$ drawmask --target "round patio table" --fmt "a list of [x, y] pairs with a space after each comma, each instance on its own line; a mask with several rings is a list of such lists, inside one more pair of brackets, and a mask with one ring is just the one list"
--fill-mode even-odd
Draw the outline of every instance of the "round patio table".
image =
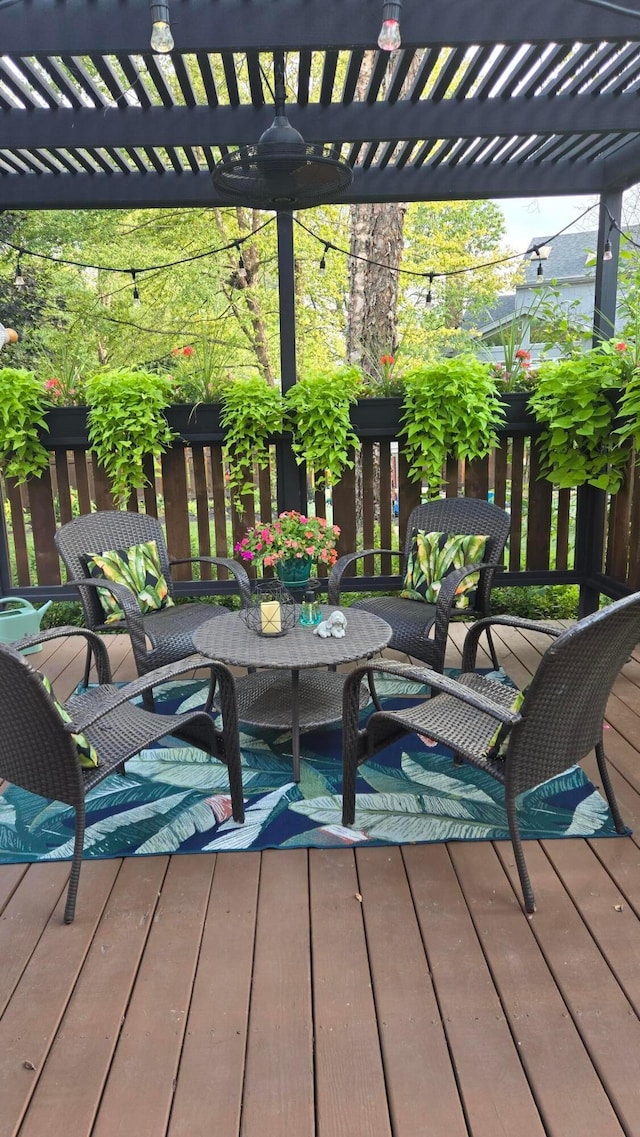
[[[346, 635], [342, 638], [323, 638], [313, 633], [313, 628], [297, 624], [283, 636], [262, 636], [248, 628], [239, 612], [218, 616], [199, 627], [193, 637], [194, 647], [208, 657], [229, 664], [252, 669], [252, 673], [237, 680], [238, 713], [240, 721], [255, 726], [278, 729], [292, 729], [293, 780], [300, 780], [300, 732], [337, 721], [341, 717], [344, 676], [334, 670], [339, 664], [372, 657], [388, 645], [393, 629], [382, 619], [368, 612], [346, 609]], [[323, 619], [338, 608], [321, 606]], [[370, 694], [363, 686], [362, 705], [366, 704]]]

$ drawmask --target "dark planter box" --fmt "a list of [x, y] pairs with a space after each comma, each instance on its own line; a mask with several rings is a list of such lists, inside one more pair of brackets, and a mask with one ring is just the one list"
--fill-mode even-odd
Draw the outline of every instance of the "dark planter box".
[[402, 399], [399, 395], [392, 397], [376, 397], [358, 400], [357, 404], [351, 407], [350, 414], [353, 427], [361, 437], [372, 437], [376, 438], [397, 437], [400, 426], [400, 417], [402, 406]]
[[45, 445], [52, 448], [69, 447], [88, 447], [88, 426], [87, 422], [89, 409], [87, 406], [68, 406], [52, 408], [45, 413], [47, 432], [43, 434], [43, 441]]
[[501, 401], [506, 405], [505, 420], [505, 427], [501, 428], [500, 433], [506, 433], [510, 435], [515, 433], [536, 434], [540, 433], [541, 428], [532, 412], [528, 408], [528, 402], [531, 393], [526, 391], [502, 394]]
[[202, 403], [197, 405], [181, 404], [171, 405], [166, 412], [167, 420], [171, 428], [176, 431], [185, 442], [205, 442], [223, 441], [223, 432], [220, 421], [221, 405], [217, 403], [213, 404]]

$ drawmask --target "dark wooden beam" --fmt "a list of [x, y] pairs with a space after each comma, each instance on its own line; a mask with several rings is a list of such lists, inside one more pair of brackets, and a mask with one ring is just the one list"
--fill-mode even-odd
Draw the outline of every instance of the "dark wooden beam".
[[[364, 0], [222, 0], [170, 0], [172, 30], [177, 51], [251, 51], [374, 48], [379, 30], [382, 4]], [[589, 42], [637, 39], [640, 35], [640, 21], [573, 0], [459, 0], [413, 0], [404, 4], [401, 21], [403, 42], [406, 47], [487, 44]], [[86, 55], [92, 52], [134, 54], [148, 50], [150, 31], [149, 7], [145, 0], [25, 0], [0, 10], [0, 41], [4, 55]]]
[[[530, 164], [508, 170], [498, 165], [485, 168], [452, 168], [442, 165], [434, 169], [424, 166], [419, 169], [355, 169], [353, 185], [336, 203], [352, 204], [383, 201], [434, 201], [516, 197], [530, 198], [534, 185], [536, 196], [598, 194], [606, 189], [603, 164], [575, 162], [535, 168]], [[101, 174], [0, 176], [0, 208], [121, 208], [211, 206], [232, 205], [215, 192], [208, 173], [143, 173], [102, 175]]]
[[[308, 142], [351, 144], [379, 139], [389, 143], [411, 138], [484, 138], [559, 134], [584, 135], [629, 132], [637, 138], [640, 125], [640, 95], [634, 94], [615, 96], [603, 94], [594, 99], [558, 96], [552, 99], [458, 100], [364, 104], [292, 107], [288, 111], [289, 120]], [[0, 147], [5, 148], [81, 148], [89, 146], [234, 146], [254, 144], [273, 120], [273, 108], [267, 106], [153, 107], [57, 109], [11, 110], [0, 112]]]

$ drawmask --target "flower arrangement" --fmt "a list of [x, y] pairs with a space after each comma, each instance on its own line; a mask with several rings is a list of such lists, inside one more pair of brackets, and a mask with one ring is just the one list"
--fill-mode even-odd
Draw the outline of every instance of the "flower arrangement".
[[324, 518], [308, 517], [294, 510], [281, 513], [275, 521], [267, 524], [260, 524], [248, 530], [244, 537], [235, 546], [235, 550], [243, 560], [262, 564], [268, 567], [285, 560], [296, 558], [310, 558], [328, 566], [333, 565], [337, 558], [336, 543], [341, 531], [337, 525], [330, 525]]

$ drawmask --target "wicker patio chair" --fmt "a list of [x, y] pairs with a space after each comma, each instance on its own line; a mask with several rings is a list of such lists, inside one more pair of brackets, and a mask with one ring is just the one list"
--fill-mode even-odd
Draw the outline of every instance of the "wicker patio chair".
[[[482, 566], [470, 565], [453, 571], [445, 577], [436, 604], [395, 596], [383, 595], [356, 601], [353, 607], [364, 609], [384, 619], [394, 629], [390, 647], [425, 662], [439, 672], [443, 670], [449, 624], [452, 618], [469, 617], [476, 619], [489, 614], [490, 593], [495, 572], [501, 564], [510, 526], [510, 516], [502, 509], [482, 499], [466, 498], [446, 498], [416, 507], [409, 516], [404, 550], [368, 550], [345, 554], [338, 559], [328, 578], [328, 603], [339, 605], [342, 580], [347, 569], [357, 560], [373, 553], [386, 552], [402, 558], [402, 575], [405, 572], [415, 530], [453, 534], [486, 534], [488, 538]], [[455, 593], [464, 578], [480, 569], [480, 577], [471, 607], [459, 611], [452, 607]], [[487, 632], [490, 651], [495, 667], [499, 667], [489, 629]]]
[[[227, 611], [223, 606], [214, 606], [200, 602], [165, 607], [158, 611], [142, 614], [136, 596], [126, 585], [90, 578], [83, 557], [90, 553], [129, 547], [153, 540], [157, 545], [161, 570], [167, 582], [169, 596], [173, 597], [171, 565], [204, 562], [224, 567], [234, 576], [243, 606], [249, 602], [251, 591], [249, 579], [244, 567], [233, 559], [218, 557], [199, 557], [170, 561], [161, 524], [157, 519], [149, 515], [122, 511], [103, 511], [80, 516], [61, 527], [54, 536], [56, 545], [71, 582], [78, 587], [86, 626], [95, 631], [112, 631], [125, 630], [129, 633], [138, 674], [143, 675], [160, 666], [184, 658], [193, 652], [192, 634], [202, 624]], [[105, 614], [99, 600], [98, 588], [108, 588], [123, 609], [124, 619], [118, 624], [105, 624]], [[84, 678], [88, 683], [88, 670]]]
[[[75, 810], [75, 842], [64, 917], [65, 924], [73, 922], [83, 851], [85, 824], [85, 794], [114, 771], [124, 773], [126, 760], [166, 735], [172, 735], [224, 761], [228, 768], [233, 817], [237, 822], [244, 822], [244, 809], [236, 699], [234, 678], [226, 667], [203, 656], [173, 663], [119, 688], [112, 684], [107, 650], [101, 638], [90, 631], [74, 627], [60, 627], [20, 640], [21, 648], [61, 637], [83, 636], [96, 663], [98, 685], [62, 704], [72, 721], [65, 724], [40, 676], [17, 649], [0, 644], [0, 704], [3, 710], [3, 727], [0, 737], [0, 777], [32, 793], [71, 805]], [[207, 667], [217, 688], [222, 714], [222, 730], [217, 729], [206, 709], [162, 716], [133, 705], [130, 700], [143, 694], [150, 686], [165, 682], [195, 667]], [[88, 769], [82, 766], [71, 733], [82, 733], [97, 753], [100, 765]]]
[[[607, 699], [617, 675], [640, 638], [640, 592], [624, 598], [566, 629], [516, 617], [500, 616], [476, 623], [466, 635], [460, 681], [409, 664], [390, 661], [372, 662], [350, 673], [345, 683], [343, 710], [343, 824], [352, 825], [357, 808], [356, 777], [357, 767], [406, 733], [421, 733], [452, 748], [459, 760], [468, 761], [503, 784], [508, 823], [527, 913], [536, 911], [520, 837], [517, 810], [518, 795], [575, 765], [595, 749], [601, 782], [618, 832], [626, 832], [609, 777], [603, 743], [603, 721]], [[544, 632], [555, 638], [541, 660], [519, 710], [513, 710], [514, 689], [474, 672], [478, 637], [487, 625], [513, 627]], [[436, 695], [406, 709], [372, 712], [364, 728], [358, 725], [359, 683], [370, 669], [429, 684]]]

